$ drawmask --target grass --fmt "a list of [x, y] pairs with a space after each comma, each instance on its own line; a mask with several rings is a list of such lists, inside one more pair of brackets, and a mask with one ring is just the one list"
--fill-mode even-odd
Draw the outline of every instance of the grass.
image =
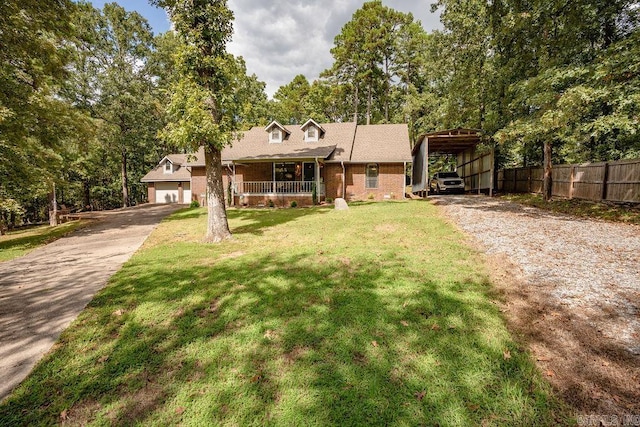
[[363, 203], [343, 212], [328, 208], [237, 210], [228, 212], [234, 239], [215, 246], [198, 243], [205, 231], [205, 209], [180, 210], [162, 223], [139, 251], [95, 298], [33, 372], [0, 407], [0, 425], [47, 425], [59, 422], [70, 425], [228, 425], [455, 426], [554, 425], [568, 423], [564, 412], [526, 353], [511, 339], [491, 294], [491, 286], [480, 256], [464, 244], [464, 238], [426, 202]]
[[0, 236], [0, 262], [7, 261], [24, 255], [39, 247], [52, 242], [74, 231], [87, 225], [88, 221], [71, 221], [55, 227], [47, 226], [40, 226], [27, 228], [8, 232], [6, 235]]
[[558, 213], [567, 214], [584, 218], [592, 218], [615, 222], [620, 222], [634, 224], [640, 224], [640, 209], [637, 207], [633, 208], [628, 206], [608, 204], [576, 199], [565, 199], [557, 198], [553, 199], [548, 202], [544, 201], [542, 195], [532, 194], [508, 194], [502, 197], [510, 201]]

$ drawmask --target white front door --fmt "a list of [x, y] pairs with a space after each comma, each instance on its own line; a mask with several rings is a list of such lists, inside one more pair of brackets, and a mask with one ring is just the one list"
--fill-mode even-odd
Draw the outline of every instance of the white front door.
[[162, 203], [160, 204], [171, 203], [178, 203], [178, 182], [156, 182], [155, 186], [156, 190], [156, 203]]

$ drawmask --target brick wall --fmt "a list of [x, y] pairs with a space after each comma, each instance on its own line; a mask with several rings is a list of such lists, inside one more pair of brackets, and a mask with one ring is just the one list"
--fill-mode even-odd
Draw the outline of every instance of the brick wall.
[[154, 204], [156, 203], [155, 184], [156, 183], [150, 182], [148, 184], [148, 202]]
[[[366, 181], [365, 176], [366, 164], [346, 164], [346, 200], [369, 200], [372, 195], [373, 200], [402, 199], [404, 191], [405, 182], [404, 165], [400, 163], [381, 163], [379, 167], [378, 188], [365, 188]], [[321, 170], [325, 185], [327, 198], [334, 199], [342, 196], [342, 165], [334, 163], [327, 163]], [[247, 166], [241, 165], [236, 166], [236, 181], [272, 181], [272, 163], [255, 163]], [[206, 200], [201, 200], [201, 194], [206, 194], [206, 179], [204, 167], [193, 167], [192, 172], [192, 198], [204, 204]], [[289, 206], [290, 200], [296, 200], [300, 206], [311, 205], [311, 196], [277, 196], [271, 198], [277, 206]], [[242, 201], [252, 206], [268, 204], [269, 196], [251, 196]], [[230, 177], [225, 168], [223, 175], [224, 190], [226, 195]], [[235, 204], [239, 205], [239, 198], [236, 196]], [[149, 190], [149, 198], [151, 203], [151, 190]], [[148, 188], [152, 189], [152, 183]], [[229, 198], [225, 196], [225, 202]]]
[[[206, 171], [205, 167], [193, 167], [192, 170], [191, 186], [192, 196], [192, 200], [197, 200], [202, 205], [206, 204]], [[223, 165], [222, 173], [223, 171], [223, 188], [225, 196], [225, 203], [228, 203], [228, 191], [230, 179], [230, 173], [227, 167]]]
[[192, 167], [191, 176], [191, 184], [192, 200], [197, 200], [202, 206], [206, 201], [201, 195], [206, 194], [206, 171], [205, 167]]
[[343, 190], [342, 183], [342, 168], [341, 164], [331, 163], [324, 165], [321, 172], [324, 179], [326, 192], [326, 197], [332, 199], [343, 197], [342, 190]]
[[245, 182], [268, 181], [273, 181], [273, 163], [253, 163], [246, 166], [240, 165], [236, 166], [236, 178], [238, 182], [242, 181]]
[[[397, 199], [402, 199], [404, 194], [405, 180], [404, 165], [397, 163], [381, 163], [379, 167], [378, 184], [377, 188], [366, 188], [366, 164], [346, 164], [346, 200], [367, 200], [371, 198], [374, 200]], [[342, 197], [342, 168], [340, 164], [329, 164], [325, 166], [325, 181], [327, 185], [327, 197], [331, 198]]]

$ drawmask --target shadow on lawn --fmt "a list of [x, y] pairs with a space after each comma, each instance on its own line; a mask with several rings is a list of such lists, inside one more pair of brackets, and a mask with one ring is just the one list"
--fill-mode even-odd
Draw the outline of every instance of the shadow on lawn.
[[227, 215], [230, 220], [242, 220], [241, 226], [232, 227], [231, 234], [245, 234], [262, 235], [265, 229], [278, 225], [293, 221], [311, 215], [325, 214], [332, 211], [332, 207], [310, 207], [308, 208], [301, 208], [279, 209], [268, 208], [260, 209], [231, 209], [227, 211]]
[[[448, 288], [399, 268], [404, 260], [393, 254], [378, 262], [369, 258], [345, 260], [310, 252], [217, 260], [214, 266], [170, 267], [170, 254], [153, 261], [138, 258], [127, 264], [92, 302], [74, 325], [64, 333], [59, 344], [0, 408], [0, 424], [17, 425], [64, 422], [79, 425], [105, 421], [116, 425], [142, 423], [170, 424], [189, 423], [231, 424], [406, 425], [552, 424], [550, 409], [526, 355], [511, 347], [512, 358], [506, 358], [483, 332], [495, 328], [496, 308], [486, 300], [469, 304], [465, 292], [484, 292], [486, 283], [452, 283]], [[141, 269], [141, 263], [155, 262], [153, 269]], [[402, 274], [389, 277], [388, 269]], [[242, 210], [237, 215], [255, 215]]]
[[[321, 207], [289, 208], [282, 209], [278, 208], [251, 208], [227, 209], [227, 217], [230, 222], [234, 220], [241, 222], [239, 226], [231, 226], [231, 230], [232, 234], [245, 234], [262, 235], [265, 229], [278, 225], [293, 221], [311, 215], [326, 214], [334, 209], [328, 206]], [[164, 220], [168, 222], [175, 221], [181, 221], [187, 219], [195, 219], [208, 216], [206, 208], [200, 208], [198, 209], [186, 209], [175, 213]]]

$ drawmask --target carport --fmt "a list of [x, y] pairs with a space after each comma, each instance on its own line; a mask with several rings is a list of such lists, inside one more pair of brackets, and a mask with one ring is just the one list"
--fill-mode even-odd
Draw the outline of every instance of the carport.
[[482, 131], [473, 129], [458, 128], [425, 134], [420, 136], [416, 145], [412, 151], [413, 160], [412, 181], [412, 193], [425, 195], [428, 193], [430, 177], [429, 172], [429, 157], [433, 155], [456, 155], [456, 170], [465, 182], [465, 190], [469, 192], [487, 192], [491, 195], [493, 191], [494, 181], [494, 150], [478, 150], [481, 139]]

